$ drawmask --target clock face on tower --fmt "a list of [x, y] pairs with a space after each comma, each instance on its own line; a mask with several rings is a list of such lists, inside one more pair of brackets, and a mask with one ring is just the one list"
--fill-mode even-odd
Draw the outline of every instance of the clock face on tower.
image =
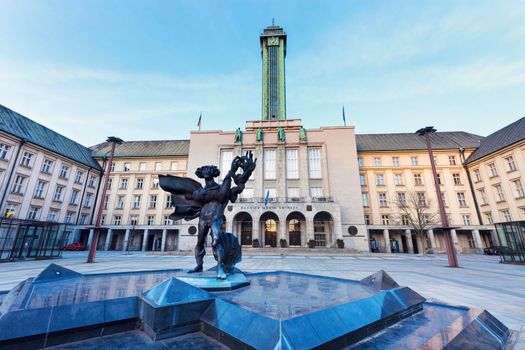
[[268, 45], [271, 46], [278, 46], [279, 44], [279, 38], [277, 37], [269, 37], [268, 41]]

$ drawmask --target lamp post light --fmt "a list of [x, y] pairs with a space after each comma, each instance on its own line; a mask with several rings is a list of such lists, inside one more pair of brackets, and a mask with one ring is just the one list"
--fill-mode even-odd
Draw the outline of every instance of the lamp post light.
[[111, 136], [105, 141], [111, 143], [111, 147], [110, 156], [107, 164], [106, 165], [107, 170], [105, 174], [104, 183], [103, 189], [95, 224], [95, 231], [88, 254], [87, 263], [94, 263], [95, 261], [96, 250], [100, 233], [100, 224], [102, 215], [103, 207], [103, 202], [106, 195], [109, 179], [111, 172], [111, 166], [113, 162], [113, 159], [116, 145], [124, 142], [123, 140], [117, 137]]
[[431, 126], [427, 126], [429, 127], [422, 128], [416, 131], [417, 134], [425, 137], [433, 175], [434, 183], [436, 191], [442, 228], [444, 235], [449, 267], [459, 267], [459, 264], [456, 251], [453, 243], [451, 237], [450, 228], [447, 216], [446, 216], [444, 204], [436, 169], [430, 138], [430, 134], [437, 131]]

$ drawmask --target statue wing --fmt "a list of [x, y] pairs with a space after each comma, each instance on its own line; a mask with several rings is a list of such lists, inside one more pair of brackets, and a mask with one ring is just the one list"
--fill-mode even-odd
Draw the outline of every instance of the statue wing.
[[172, 204], [175, 208], [175, 211], [170, 215], [170, 219], [175, 221], [183, 218], [187, 220], [190, 220], [199, 216], [203, 204], [199, 201], [187, 198], [187, 195], [192, 195], [194, 191], [202, 188], [202, 185], [198, 182], [190, 178], [170, 175], [159, 175], [159, 184], [162, 189], [170, 193], [172, 198]]

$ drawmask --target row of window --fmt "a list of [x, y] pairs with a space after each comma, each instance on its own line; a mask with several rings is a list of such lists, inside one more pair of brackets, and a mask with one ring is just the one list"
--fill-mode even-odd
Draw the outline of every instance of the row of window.
[[[501, 220], [507, 222], [512, 221], [513, 219], [508, 209], [499, 210]], [[485, 218], [484, 224], [493, 224], [494, 222], [493, 217], [491, 212], [485, 212], [483, 214]], [[408, 216], [405, 215], [398, 219], [396, 223], [406, 226], [410, 225], [410, 221]], [[471, 216], [467, 214], [462, 215], [463, 225], [468, 226], [472, 225]], [[390, 215], [384, 213], [381, 217], [381, 225], [390, 225]], [[365, 225], [372, 225], [371, 219], [369, 214], [365, 214]], [[447, 214], [449, 224], [452, 224], [451, 216]], [[525, 208], [522, 208], [522, 216], [525, 217]]]
[[[323, 189], [320, 187], [310, 187], [310, 197], [317, 198], [323, 197]], [[287, 187], [287, 196], [290, 198], [296, 198], [300, 197], [299, 187]], [[123, 209], [126, 201], [126, 195], [118, 195], [115, 205], [115, 209]], [[133, 195], [131, 207], [133, 209], [138, 209], [141, 205], [142, 195]], [[149, 198], [148, 208], [153, 209], [157, 208], [158, 195], [150, 195]], [[254, 192], [253, 188], [245, 188], [241, 194], [241, 198], [254, 198]], [[268, 198], [272, 199], [277, 197], [275, 188], [266, 188], [264, 192], [264, 196], [268, 196]], [[170, 208], [172, 204], [171, 197], [167, 195], [164, 208]], [[107, 209], [109, 205], [109, 196], [107, 195], [104, 200], [103, 208]]]
[[[503, 219], [503, 221], [508, 222], [513, 220], [513, 219], [509, 210], [507, 209], [501, 209], [503, 210], [499, 210], [500, 214], [500, 215]], [[493, 224], [494, 222], [491, 212], [485, 212], [484, 215], [486, 220], [485, 224]], [[525, 219], [525, 208], [522, 208], [522, 215]]]
[[[396, 197], [395, 204], [398, 206], [412, 205], [417, 203], [407, 203], [407, 197], [405, 192], [397, 192]], [[389, 202], [386, 192], [378, 192], [378, 201], [380, 207], [388, 207]], [[459, 207], [467, 207], [467, 203], [466, 198], [464, 192], [456, 192]], [[425, 192], [417, 192], [419, 206], [426, 206], [427, 202]], [[366, 192], [362, 192], [362, 203], [364, 207], [369, 207], [369, 194]], [[445, 196], [442, 192], [442, 197], [444, 205], [447, 206]]]
[[[297, 187], [288, 187], [286, 194], [288, 198], [300, 198], [300, 189]], [[310, 187], [309, 192], [310, 190], [310, 197], [314, 198], [318, 198], [323, 197], [323, 187]], [[276, 189], [268, 187], [264, 189], [264, 196], [268, 196], [270, 198], [277, 198]], [[252, 188], [245, 188], [241, 194], [241, 198], [254, 198], [254, 192]]]
[[[113, 219], [110, 224], [117, 226], [119, 226], [123, 224], [122, 217], [121, 215], [117, 215], [113, 216]], [[155, 223], [155, 216], [153, 215], [149, 215], [147, 216], [146, 217], [146, 225], [154, 225]], [[130, 216], [129, 223], [129, 225], [134, 225], [132, 226], [138, 225], [138, 216]], [[163, 216], [163, 225], [173, 225], [173, 220], [169, 219], [169, 216], [165, 215], [167, 216]], [[102, 215], [101, 221], [101, 225], [105, 225], [106, 217]]]
[[[27, 176], [17, 175], [12, 189], [12, 193], [20, 195], [24, 195], [24, 190], [27, 178]], [[33, 197], [37, 199], [45, 199], [46, 191], [48, 186], [48, 182], [43, 180], [38, 180]], [[56, 184], [52, 199], [52, 200], [56, 202], [63, 202], [66, 190], [66, 186]], [[80, 190], [73, 189], [70, 196], [69, 201], [69, 205], [78, 205], [78, 201], [80, 198]], [[94, 197], [92, 193], [86, 193], [84, 199], [83, 206], [88, 208], [92, 206], [93, 197]]]
[[[525, 197], [525, 191], [520, 178], [515, 180], [511, 181], [513, 184], [516, 198], [520, 198]], [[492, 186], [496, 197], [498, 202], [502, 202], [506, 200], [504, 191], [500, 183]], [[485, 188], [481, 188], [477, 190], [480, 203], [482, 205], [488, 204], [487, 196], [486, 193]]]
[[[42, 174], [43, 173], [49, 174], [53, 172], [54, 161], [45, 157], [41, 169]], [[34, 154], [30, 152], [26, 151], [23, 154], [20, 165], [30, 168], [32, 165], [32, 161]], [[62, 164], [59, 173], [59, 177], [63, 179], [68, 179], [71, 167], [65, 164]], [[0, 146], [0, 160], [7, 160], [7, 154], [11, 146], [1, 143]], [[81, 170], [77, 170], [74, 181], [78, 184], [82, 184], [84, 180], [84, 176], [85, 172]], [[88, 186], [95, 187], [96, 176], [90, 175], [88, 182]]]
[[[403, 173], [394, 173], [394, 184], [397, 186], [404, 186], [404, 177]], [[375, 184], [378, 186], [382, 186], [386, 185], [385, 178], [384, 174], [375, 174]], [[419, 186], [424, 185], [423, 181], [423, 177], [421, 173], [417, 173], [413, 175], [414, 184]], [[456, 185], [463, 185], [460, 173], [453, 173], [452, 175], [453, 183]], [[361, 186], [367, 186], [366, 178], [366, 174], [360, 174], [360, 182]], [[440, 184], [442, 184], [441, 174], [437, 174], [438, 182]]]
[[[507, 172], [517, 171], [518, 170], [513, 156], [509, 156], [504, 158], [505, 159]], [[490, 177], [494, 177], [499, 176], [498, 173], [497, 168], [494, 162], [488, 164], [487, 165], [489, 172]], [[481, 182], [482, 180], [480, 169], [479, 168], [473, 170], [474, 175], [476, 183], [477, 182]]]
[[[31, 206], [28, 212], [27, 219], [32, 220], [39, 220], [42, 208], [38, 206]], [[47, 216], [47, 221], [58, 222], [60, 214], [60, 210], [56, 209], [50, 209]], [[67, 211], [65, 216], [64, 223], [69, 224], [74, 224], [75, 212], [73, 211]], [[82, 225], [89, 224], [89, 214], [81, 213], [78, 224]], [[6, 210], [15, 212], [19, 204], [8, 203]]]
[[[126, 195], [119, 195], [116, 199], [115, 205], [115, 209], [123, 209], [126, 202]], [[150, 195], [149, 198], [148, 209], [157, 209], [158, 195]], [[140, 195], [134, 195], [132, 200], [131, 207], [132, 209], [136, 209], [140, 208], [142, 196]], [[172, 208], [172, 197], [168, 194], [164, 203], [164, 208]], [[104, 197], [103, 209], [108, 209], [109, 203], [109, 194]]]
[[[391, 166], [396, 167], [401, 167], [400, 156], [392, 156], [391, 159]], [[383, 166], [383, 161], [381, 156], [377, 156], [373, 158], [373, 164], [375, 167], [379, 167]], [[418, 156], [410, 156], [410, 166], [418, 166], [419, 164]], [[457, 165], [456, 156], [454, 155], [448, 155], [449, 165], [453, 165], [453, 166]], [[358, 164], [360, 168], [364, 166], [363, 158], [358, 156]], [[437, 166], [437, 158], [438, 157], [434, 156], [434, 162]]]
[[[380, 220], [381, 225], [394, 225], [411, 226], [411, 218], [407, 215], [396, 216], [392, 217], [392, 215], [388, 214], [382, 214], [381, 217], [381, 222]], [[471, 215], [465, 213], [462, 217], [463, 225], [468, 226], [472, 225]], [[367, 225], [372, 225], [371, 216], [367, 214], [364, 216], [366, 226]], [[421, 223], [428, 222], [429, 218], [423, 214]], [[449, 225], [451, 222], [450, 215], [446, 215], [449, 219]]]
[[[118, 186], [118, 189], [127, 189], [129, 184], [129, 178], [120, 178]], [[135, 189], [143, 189], [145, 183], [144, 178], [136, 178], [135, 181]], [[158, 189], [159, 187], [159, 179], [157, 178], [153, 178], [151, 182], [151, 189]], [[108, 185], [107, 189], [110, 190], [112, 187], [113, 182], [113, 178], [110, 177], [108, 180]]]
[[[122, 164], [122, 171], [127, 172], [129, 172], [133, 170], [132, 168], [132, 164], [128, 162], [126, 162]], [[184, 170], [179, 168], [179, 162], [175, 161], [174, 161], [170, 163], [170, 170], [173, 171]], [[159, 171], [166, 170], [168, 169], [163, 169], [163, 163], [161, 162], [155, 162], [153, 171]], [[147, 163], [143, 162], [140, 162], [139, 165], [138, 170], [141, 171], [148, 171]], [[111, 166], [111, 172], [115, 171], [116, 169], [116, 163], [112, 163]]]
[[[322, 178], [321, 157], [321, 148], [308, 148], [308, 166], [309, 178], [316, 179]], [[275, 180], [277, 175], [276, 158], [276, 149], [265, 149], [263, 152], [263, 169], [264, 179], [271, 180]], [[286, 157], [285, 165], [286, 177], [288, 179], [299, 179], [299, 164], [298, 149], [286, 149], [285, 157]], [[222, 177], [226, 176], [231, 166], [231, 163], [233, 159], [233, 150], [221, 150], [220, 169]]]

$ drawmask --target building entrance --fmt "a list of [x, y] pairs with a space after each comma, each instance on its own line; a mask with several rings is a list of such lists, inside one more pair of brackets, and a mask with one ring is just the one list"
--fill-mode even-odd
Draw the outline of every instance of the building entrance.
[[332, 237], [333, 226], [333, 222], [332, 218], [330, 214], [326, 212], [318, 212], [314, 217], [314, 234], [315, 246], [319, 247], [323, 247], [330, 246]]
[[241, 245], [247, 246], [251, 246], [253, 237], [252, 238], [253, 226], [253, 221], [251, 215], [245, 212], [240, 212], [234, 216], [233, 221], [233, 232], [239, 239]]
[[306, 220], [303, 214], [299, 212], [292, 212], [287, 216], [288, 236], [288, 245], [291, 247], [300, 247], [303, 243], [306, 244], [306, 236], [302, 237], [304, 232], [306, 231]]
[[265, 246], [276, 247], [277, 245], [277, 225], [276, 221], [272, 219], [267, 219], [264, 224], [265, 240]]

